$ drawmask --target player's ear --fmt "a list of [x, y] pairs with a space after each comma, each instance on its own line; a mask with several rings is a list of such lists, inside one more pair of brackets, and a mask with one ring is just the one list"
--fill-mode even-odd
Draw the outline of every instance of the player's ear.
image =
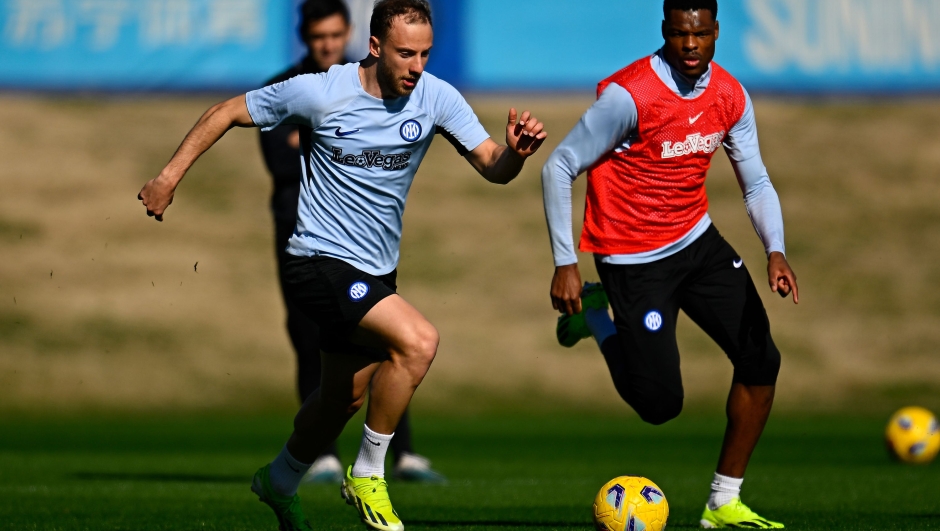
[[667, 40], [667, 21], [663, 19], [661, 26], [661, 34], [664, 40]]
[[371, 36], [369, 43], [369, 49], [370, 55], [377, 58], [380, 57], [380, 42], [377, 36]]
[[716, 19], [715, 24], [715, 33], [714, 40], [718, 41], [720, 30], [720, 26], [718, 21]]

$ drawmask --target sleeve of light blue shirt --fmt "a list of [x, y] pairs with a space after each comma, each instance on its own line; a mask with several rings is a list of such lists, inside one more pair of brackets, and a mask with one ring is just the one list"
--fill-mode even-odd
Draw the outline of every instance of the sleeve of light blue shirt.
[[743, 193], [746, 209], [754, 227], [764, 246], [768, 256], [773, 252], [785, 253], [782, 210], [778, 195], [771, 182], [760, 153], [754, 109], [750, 96], [745, 91], [746, 107], [741, 119], [732, 128], [724, 142], [724, 147], [732, 165]]
[[571, 192], [573, 181], [603, 156], [625, 140], [638, 126], [638, 114], [635, 102], [627, 90], [617, 84], [611, 84], [603, 92], [596, 102], [589, 108], [575, 127], [548, 158], [542, 172], [543, 200], [554, 259], [556, 267], [577, 263], [572, 233], [572, 215]]
[[306, 74], [247, 93], [246, 100], [249, 114], [256, 125], [267, 131], [284, 124], [293, 124], [316, 128], [322, 118], [320, 109], [324, 93], [327, 74]]
[[436, 96], [433, 102], [434, 110], [435, 125], [448, 133], [462, 145], [468, 152], [474, 150], [490, 137], [474, 112], [463, 96], [451, 85], [439, 79], [435, 79], [434, 88]]

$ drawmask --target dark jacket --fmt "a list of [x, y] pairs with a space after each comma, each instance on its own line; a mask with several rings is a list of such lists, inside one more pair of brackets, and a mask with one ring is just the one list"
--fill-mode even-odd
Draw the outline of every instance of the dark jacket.
[[[297, 207], [299, 198], [302, 169], [299, 151], [288, 144], [288, 137], [299, 128], [295, 125], [282, 125], [270, 131], [260, 133], [260, 142], [265, 163], [273, 179], [274, 186], [271, 201], [271, 206], [276, 222], [293, 224], [296, 220]], [[314, 62], [307, 59], [267, 81], [264, 86], [275, 84], [303, 74], [314, 74], [324, 72]]]

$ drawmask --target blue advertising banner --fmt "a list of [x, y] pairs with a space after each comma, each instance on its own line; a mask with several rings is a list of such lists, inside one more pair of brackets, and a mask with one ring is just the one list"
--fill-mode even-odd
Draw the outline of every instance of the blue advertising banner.
[[[931, 0], [740, 0], [729, 4], [727, 26], [723, 35], [720, 60], [746, 84], [760, 90], [780, 92], [890, 93], [901, 92], [940, 92], [940, 33], [936, 29], [940, 23], [940, 1]], [[718, 18], [725, 22], [725, 13]]]
[[242, 0], [0, 0], [0, 87], [50, 89], [117, 90], [213, 89], [255, 86], [286, 65], [296, 33], [288, 26], [294, 1]]
[[[304, 50], [297, 37], [297, 9], [302, 0], [0, 0], [0, 88], [70, 90], [199, 90], [252, 88], [298, 59]], [[753, 91], [792, 93], [940, 93], [940, 30], [940, 0], [719, 0], [721, 30], [716, 59]], [[592, 90], [597, 82], [629, 63], [656, 50], [662, 44], [660, 0], [431, 0], [435, 21], [435, 44], [428, 70], [462, 88], [473, 90]], [[354, 38], [350, 50], [352, 60], [365, 55], [372, 0], [347, 0], [353, 15]]]
[[[716, 60], [739, 78], [750, 90], [807, 93], [859, 93], [940, 92], [940, 31], [940, 0], [718, 0], [721, 31]], [[662, 3], [657, 0], [593, 0], [584, 3], [567, 0], [464, 0], [466, 27], [464, 86], [495, 90], [592, 89], [598, 81], [640, 57], [656, 50], [661, 44]]]

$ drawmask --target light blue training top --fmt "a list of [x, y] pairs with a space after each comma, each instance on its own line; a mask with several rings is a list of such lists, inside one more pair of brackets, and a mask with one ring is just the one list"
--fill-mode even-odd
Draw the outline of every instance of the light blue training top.
[[365, 92], [360, 81], [358, 63], [331, 67], [326, 73], [304, 75], [248, 93], [246, 97], [249, 112], [255, 124], [267, 131], [281, 124], [301, 125], [303, 172], [296, 228], [286, 251], [295, 256], [325, 256], [342, 260], [369, 274], [384, 275], [397, 268], [406, 198], [416, 172], [438, 128], [465, 154], [481, 145], [489, 136], [466, 101], [455, 88], [430, 74], [423, 73], [411, 95], [395, 99], [379, 99]]
[[[616, 84], [610, 84], [548, 159], [542, 171], [543, 198], [555, 265], [560, 266], [574, 264], [577, 260], [572, 234], [571, 190], [573, 181], [610, 151], [617, 149], [629, 149], [638, 128], [638, 114], [635, 101], [626, 89]], [[785, 253], [782, 211], [778, 196], [770, 180], [760, 154], [753, 103], [745, 90], [746, 107], [741, 119], [733, 126], [723, 143], [742, 190], [747, 211], [768, 255], [775, 251]], [[642, 253], [618, 255], [596, 255], [602, 262], [623, 265], [650, 263], [670, 256], [689, 246], [703, 234], [712, 223], [707, 213], [686, 235], [658, 249]], [[684, 99], [694, 99], [703, 93], [709, 85], [712, 68], [696, 80], [691, 80], [672, 68], [664, 58], [661, 50], [650, 58], [653, 69], [667, 86]]]

